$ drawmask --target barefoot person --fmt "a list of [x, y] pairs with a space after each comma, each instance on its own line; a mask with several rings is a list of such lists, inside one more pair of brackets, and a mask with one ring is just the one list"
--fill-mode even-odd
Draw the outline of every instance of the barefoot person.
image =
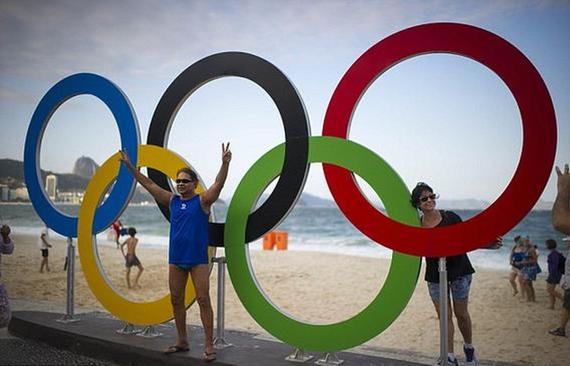
[[[512, 249], [509, 257], [509, 261], [511, 266], [511, 271], [509, 275], [509, 281], [513, 290], [513, 296], [515, 296], [519, 293], [517, 286], [517, 278], [520, 282], [520, 271], [522, 268], [521, 262], [525, 257], [523, 252], [524, 250], [521, 236], [516, 236], [514, 239], [515, 244]], [[521, 285], [521, 291], [524, 291], [522, 284]], [[525, 293], [523, 292], [522, 296], [524, 297]]]
[[547, 239], [545, 242], [547, 250], [549, 250], [549, 254], [547, 259], [548, 267], [548, 276], [546, 280], [547, 284], [546, 286], [549, 297], [550, 302], [549, 309], [554, 309], [555, 305], [556, 299], [563, 301], [563, 296], [556, 290], [556, 286], [560, 283], [563, 273], [561, 270], [563, 265], [561, 262], [564, 258], [562, 254], [556, 250], [557, 244], [554, 239]]
[[42, 258], [39, 273], [43, 273], [45, 267], [48, 273], [50, 271], [48, 259], [49, 255], [49, 249], [53, 246], [48, 242], [49, 236], [49, 230], [47, 226], [42, 229], [38, 241], [38, 245], [41, 251]]
[[113, 237], [118, 249], [119, 249], [120, 245], [119, 239], [121, 235], [122, 226], [123, 226], [120, 220], [117, 219], [113, 224], [112, 223], [111, 229], [113, 233]]
[[[451, 292], [453, 311], [450, 303], [448, 309], [448, 353], [447, 362], [438, 361], [438, 365], [455, 366], [459, 364], [454, 352], [454, 326], [452, 317], [454, 312], [464, 342], [463, 349], [467, 366], [479, 365], [472, 339], [472, 322], [468, 308], [468, 304], [472, 275], [475, 271], [466, 253], [446, 258], [446, 265], [448, 276], [448, 287]], [[412, 192], [411, 199], [412, 206], [421, 211], [421, 225], [425, 228], [442, 227], [462, 222], [461, 218], [453, 211], [436, 210], [436, 201], [438, 197], [430, 186], [425, 183], [419, 182]], [[438, 266], [439, 266], [439, 258], [426, 258], [426, 266], [425, 279], [428, 283], [429, 293], [438, 315], [440, 315], [439, 293], [440, 289]], [[501, 238], [497, 238], [497, 241], [487, 248], [496, 249], [501, 246]]]
[[[552, 221], [555, 229], [567, 235], [570, 235], [570, 174], [569, 165], [565, 164], [563, 173], [558, 166], [556, 172], [558, 177], [557, 184], [557, 194], [552, 211]], [[551, 335], [562, 336], [566, 337], [566, 329], [570, 316], [570, 258], [570, 241], [566, 241], [566, 245], [569, 250], [566, 257], [565, 266], [565, 272], [563, 279], [562, 287], [564, 290], [564, 297], [560, 325], [556, 328], [549, 331]]]
[[[0, 273], [0, 328], [3, 328], [7, 326], [9, 322], [11, 317], [11, 313], [9, 301], [7, 292], [4, 284], [1, 277], [1, 271]], [[8, 255], [12, 254], [14, 248], [14, 244], [10, 237], [11, 230], [8, 225], [2, 225], [0, 229], [0, 266], [1, 264], [1, 258], [3, 254]]]
[[[138, 244], [138, 238], [135, 238], [136, 233], [136, 229], [133, 227], [129, 227], [128, 232], [129, 238], [122, 243], [120, 247], [122, 253], [125, 258], [126, 272], [126, 279], [127, 285], [130, 290], [131, 286], [130, 277], [131, 267], [137, 266], [138, 272], [135, 278], [134, 284], [134, 288], [140, 288], [139, 281], [140, 278], [144, 269], [140, 261], [136, 255], [135, 251]], [[127, 253], [125, 254], [123, 249], [126, 244], [127, 248]]]
[[231, 153], [228, 143], [225, 147], [222, 143], [222, 164], [214, 182], [209, 189], [198, 195], [195, 191], [198, 181], [195, 172], [188, 168], [182, 168], [177, 172], [176, 181], [176, 188], [178, 195], [161, 188], [150, 179], [139, 172], [130, 162], [124, 151], [121, 160], [136, 179], [155, 199], [159, 204], [170, 208], [169, 278], [170, 292], [177, 332], [177, 343], [164, 350], [166, 354], [189, 351], [186, 326], [186, 310], [184, 305], [185, 289], [189, 273], [196, 291], [196, 297], [205, 334], [205, 347], [203, 357], [205, 361], [213, 361], [216, 357], [213, 345], [213, 312], [209, 294], [208, 245], [208, 219], [212, 205], [218, 198], [226, 180], [231, 159]]

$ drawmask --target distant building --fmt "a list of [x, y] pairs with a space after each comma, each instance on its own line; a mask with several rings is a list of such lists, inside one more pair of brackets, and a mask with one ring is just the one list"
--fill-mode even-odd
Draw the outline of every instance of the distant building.
[[58, 192], [58, 198], [59, 202], [74, 204], [81, 204], [83, 197], [84, 194], [80, 192]]
[[8, 201], [10, 197], [9, 196], [10, 191], [8, 186], [7, 185], [1, 184], [0, 187], [0, 201]]
[[57, 176], [56, 176], [52, 174], [46, 176], [46, 183], [45, 185], [47, 194], [50, 200], [55, 201], [57, 198]]
[[19, 187], [21, 188], [11, 189], [9, 193], [9, 197], [10, 201], [29, 201], [29, 196], [28, 191], [26, 187]]

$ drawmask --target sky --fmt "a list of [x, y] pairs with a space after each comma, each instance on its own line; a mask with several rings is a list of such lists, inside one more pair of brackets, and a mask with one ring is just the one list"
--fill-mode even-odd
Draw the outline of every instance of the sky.
[[[558, 124], [557, 165], [570, 162], [570, 7], [569, 1], [138, 1], [0, 1], [0, 128], [1, 134], [0, 157], [22, 160], [25, 136], [33, 111], [46, 92], [64, 77], [81, 72], [97, 73], [118, 85], [128, 97], [139, 120], [141, 143], [145, 143], [152, 115], [164, 91], [183, 70], [200, 59], [219, 52], [240, 51], [255, 54], [277, 66], [294, 83], [307, 109], [312, 135], [321, 135], [326, 108], [338, 82], [359, 56], [376, 43], [395, 32], [423, 23], [454, 22], [477, 26], [501, 36], [525, 54], [543, 77], [554, 104]], [[522, 130], [519, 110], [508, 88], [490, 69], [468, 58], [449, 54], [426, 54], [403, 61], [380, 76], [363, 95], [353, 115], [349, 138], [379, 154], [396, 170], [410, 189], [419, 181], [426, 181], [445, 199], [473, 198], [493, 202], [506, 188], [516, 169], [522, 147]], [[229, 76], [209, 82], [194, 92], [178, 110], [167, 146], [189, 161], [208, 186], [213, 182], [221, 162], [221, 142], [231, 142], [233, 160], [222, 198], [229, 199], [248, 168], [268, 150], [284, 141], [284, 130], [276, 107], [266, 93], [252, 81]], [[87, 155], [100, 164], [120, 148], [119, 131], [110, 111], [96, 97], [80, 95], [62, 104], [51, 117], [42, 141], [40, 155], [41, 168], [61, 173], [70, 172], [76, 159]], [[304, 191], [330, 199], [320, 164], [312, 164]], [[552, 202], [556, 192], [556, 176], [553, 172], [541, 199]], [[377, 200], [362, 181], [362, 188], [371, 200]]]

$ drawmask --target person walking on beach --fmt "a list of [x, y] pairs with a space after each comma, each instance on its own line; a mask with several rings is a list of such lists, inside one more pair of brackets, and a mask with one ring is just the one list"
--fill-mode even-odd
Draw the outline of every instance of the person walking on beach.
[[176, 185], [177, 195], [160, 187], [150, 179], [139, 172], [130, 162], [126, 153], [122, 152], [121, 160], [135, 178], [154, 198], [159, 204], [170, 208], [169, 271], [169, 281], [170, 293], [177, 333], [177, 343], [164, 350], [165, 354], [189, 351], [186, 326], [186, 311], [184, 303], [185, 289], [189, 274], [194, 285], [205, 335], [205, 347], [203, 355], [203, 359], [208, 362], [216, 359], [216, 353], [213, 346], [213, 312], [209, 295], [208, 246], [208, 219], [212, 205], [218, 198], [226, 180], [232, 155], [228, 145], [222, 144], [222, 163], [215, 180], [211, 187], [199, 195], [195, 191], [198, 181], [196, 173], [189, 168], [183, 168], [178, 171], [176, 177]]
[[[130, 278], [131, 267], [137, 266], [138, 272], [135, 278], [134, 283], [134, 288], [142, 288], [139, 284], [139, 280], [144, 270], [144, 268], [136, 255], [136, 247], [138, 244], [138, 238], [135, 238], [136, 233], [136, 229], [134, 227], [130, 227], [128, 230], [129, 239], [128, 237], [120, 246], [121, 252], [125, 258], [126, 274], [126, 280], [128, 288], [132, 288]], [[125, 254], [123, 249], [126, 244], [127, 248], [127, 253]]]
[[[557, 194], [552, 211], [552, 221], [555, 229], [567, 235], [570, 235], [570, 176], [569, 165], [565, 164], [563, 173], [558, 166], [555, 169], [558, 177], [557, 184]], [[566, 329], [570, 316], [570, 260], [566, 258], [565, 265], [565, 272], [563, 278], [562, 288], [564, 289], [563, 309], [562, 309], [560, 325], [556, 328], [549, 331], [551, 335], [566, 337]], [[567, 246], [568, 251], [566, 257], [570, 257], [570, 241], [565, 241]]]
[[120, 244], [119, 239], [121, 235], [122, 225], [121, 221], [117, 219], [118, 220], [114, 221], [111, 227], [112, 232], [113, 230], [114, 235], [114, 239], [116, 243], [117, 247], [118, 250], [120, 246]]
[[549, 295], [550, 302], [549, 309], [554, 309], [555, 302], [557, 298], [563, 301], [563, 296], [556, 290], [556, 286], [559, 284], [563, 274], [563, 263], [564, 257], [560, 252], [556, 250], [557, 244], [555, 240], [551, 239], [547, 239], [545, 242], [547, 248], [550, 252], [547, 258], [548, 268], [548, 276], [546, 280], [547, 284], [546, 288]]
[[529, 246], [527, 242], [528, 237], [524, 238], [519, 235], [514, 239], [517, 244], [513, 249], [511, 256], [512, 263], [513, 269], [517, 271], [517, 279], [519, 284], [521, 295], [521, 300], [528, 299], [530, 291], [528, 284], [524, 277], [522, 272], [525, 262], [529, 256]]
[[[517, 236], [514, 238], [515, 244], [511, 251], [509, 258], [509, 262], [511, 266], [511, 271], [509, 275], [509, 281], [513, 290], [513, 296], [515, 296], [519, 293], [516, 280], [520, 280], [520, 271], [522, 268], [522, 264], [520, 263], [524, 258], [523, 247], [521, 239], [521, 236]], [[521, 291], [523, 291], [523, 287], [521, 283]], [[525, 296], [524, 291], [522, 296]]]
[[524, 288], [526, 293], [526, 297], [528, 302], [536, 302], [535, 293], [533, 282], [537, 280], [537, 275], [542, 272], [538, 263], [538, 252], [535, 245], [532, 244], [529, 237], [523, 238], [524, 247], [526, 252], [526, 256], [521, 262], [522, 265], [520, 277], [522, 278], [521, 284]]
[[[11, 311], [8, 297], [6, 289], [1, 276], [1, 267], [0, 270], [0, 328], [3, 328], [7, 326], [10, 320], [11, 316]], [[11, 255], [14, 249], [14, 244], [10, 236], [11, 230], [8, 225], [2, 225], [0, 229], [0, 266], [2, 254]]]
[[40, 236], [38, 240], [38, 245], [41, 251], [42, 258], [39, 273], [43, 273], [45, 267], [48, 273], [50, 271], [48, 259], [49, 255], [49, 249], [53, 246], [48, 242], [49, 236], [49, 229], [46, 225], [40, 232]]
[[[464, 340], [463, 349], [467, 366], [478, 365], [478, 361], [472, 339], [472, 322], [468, 307], [468, 302], [472, 276], [475, 271], [466, 253], [445, 258], [448, 277], [448, 285], [451, 292], [453, 307], [453, 312], [450, 304], [448, 308], [448, 352], [447, 363], [443, 362], [446, 366], [458, 366], [459, 364], [454, 352], [454, 326], [452, 318], [454, 312], [458, 325]], [[411, 203], [413, 207], [421, 211], [421, 225], [425, 228], [443, 227], [461, 222], [461, 218], [453, 211], [436, 210], [436, 201], [438, 197], [430, 186], [420, 181], [413, 190], [411, 196]], [[425, 279], [428, 284], [428, 290], [439, 318], [440, 315], [439, 296], [440, 287], [438, 270], [439, 258], [426, 258], [426, 266]], [[497, 238], [496, 242], [491, 245], [488, 249], [497, 249], [502, 245], [501, 238]], [[443, 364], [440, 359], [438, 365]]]

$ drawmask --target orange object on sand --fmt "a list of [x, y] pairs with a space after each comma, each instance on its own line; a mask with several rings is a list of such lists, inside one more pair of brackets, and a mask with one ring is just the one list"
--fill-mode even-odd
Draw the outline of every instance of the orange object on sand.
[[279, 250], [287, 250], [288, 244], [288, 233], [284, 231], [276, 231], [275, 234], [275, 239], [276, 249]]
[[263, 250], [273, 250], [273, 249], [275, 245], [275, 236], [276, 238], [275, 232], [269, 232], [263, 236]]

